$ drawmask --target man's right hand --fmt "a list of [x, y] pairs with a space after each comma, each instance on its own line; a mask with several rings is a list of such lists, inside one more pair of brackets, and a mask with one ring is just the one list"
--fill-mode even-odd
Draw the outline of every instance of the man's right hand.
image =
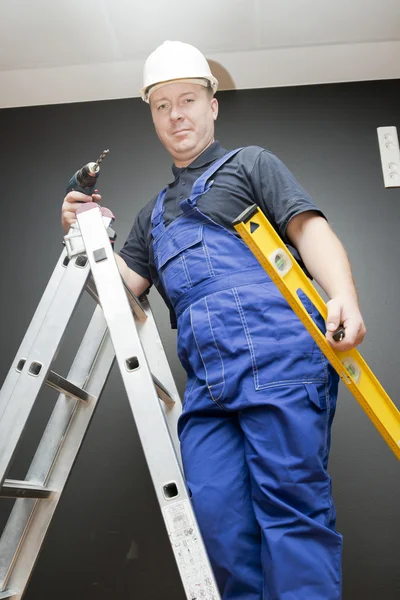
[[61, 216], [61, 221], [62, 227], [65, 233], [69, 233], [68, 232], [72, 224], [76, 222], [76, 212], [80, 204], [87, 202], [94, 202], [99, 203], [101, 200], [101, 195], [97, 193], [93, 193], [92, 195], [86, 195], [79, 192], [73, 191], [68, 193], [65, 197], [62, 205]]
[[[74, 191], [68, 193], [65, 197], [62, 206], [61, 219], [63, 230], [67, 234], [72, 224], [76, 222], [76, 212], [80, 204], [87, 202], [93, 202], [100, 203], [102, 196], [95, 191], [92, 195], [86, 195], [82, 193]], [[128, 267], [124, 260], [119, 255], [114, 254], [120, 272], [127, 285], [138, 298], [150, 285], [149, 281]]]

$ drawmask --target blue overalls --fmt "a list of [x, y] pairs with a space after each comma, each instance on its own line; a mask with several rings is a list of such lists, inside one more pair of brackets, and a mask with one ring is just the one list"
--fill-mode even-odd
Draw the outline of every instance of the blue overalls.
[[[212, 175], [240, 149], [227, 154], [217, 161], [194, 183], [190, 197], [180, 203], [183, 213], [166, 228], [163, 221], [165, 190], [160, 193], [152, 214], [153, 244], [157, 270], [177, 316], [179, 358], [187, 373], [187, 383], [179, 425], [179, 434], [186, 480], [197, 517], [223, 600], [339, 600], [341, 596], [341, 537], [335, 530], [335, 512], [331, 492], [331, 480], [326, 470], [330, 443], [330, 430], [336, 404], [338, 378], [306, 330], [271, 280], [242, 240], [204, 215], [196, 206], [197, 198], [209, 190]], [[304, 297], [301, 301], [322, 329], [324, 323], [310, 301]]]

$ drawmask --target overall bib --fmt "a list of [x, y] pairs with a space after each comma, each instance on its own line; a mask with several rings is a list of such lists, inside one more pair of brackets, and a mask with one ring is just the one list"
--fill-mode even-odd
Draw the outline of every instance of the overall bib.
[[[179, 425], [179, 434], [186, 480], [207, 550], [223, 600], [339, 600], [341, 596], [341, 560], [342, 538], [335, 530], [335, 512], [327, 468], [331, 426], [336, 404], [338, 377], [284, 298], [244, 242], [232, 232], [208, 218], [196, 207], [197, 199], [211, 187], [213, 174], [240, 149], [218, 159], [193, 185], [190, 197], [180, 203], [183, 213], [166, 228], [163, 220], [165, 189], [160, 193], [152, 214], [152, 232], [155, 261], [160, 278], [177, 316], [179, 358], [187, 373], [187, 383]], [[302, 302], [322, 330], [325, 325], [311, 302], [304, 296]]]

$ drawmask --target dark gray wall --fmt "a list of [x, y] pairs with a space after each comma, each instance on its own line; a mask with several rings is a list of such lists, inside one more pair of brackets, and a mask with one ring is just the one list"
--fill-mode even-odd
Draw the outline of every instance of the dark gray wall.
[[[375, 82], [221, 93], [217, 137], [228, 148], [254, 143], [268, 148], [284, 160], [327, 215], [350, 255], [368, 332], [361, 351], [397, 405], [400, 390], [398, 336], [400, 189], [384, 190], [376, 132], [378, 125], [400, 125], [400, 81]], [[98, 181], [105, 203], [115, 212], [119, 248], [128, 233], [135, 215], [148, 199], [171, 179], [170, 160], [154, 134], [147, 106], [137, 99], [4, 110], [0, 111], [2, 233], [0, 237], [1, 305], [1, 340], [0, 382], [4, 379], [61, 250], [60, 209], [66, 183], [75, 169], [96, 158], [103, 147], [112, 149]], [[146, 466], [119, 376], [114, 369], [56, 514], [26, 596], [27, 600], [106, 600], [163, 598], [177, 600], [183, 597]], [[344, 534], [344, 600], [398, 600], [400, 593], [400, 510], [400, 465], [352, 396], [343, 387], [334, 428], [331, 468], [338, 515], [338, 529]], [[32, 417], [27, 437], [11, 474], [21, 477], [55, 398], [49, 390], [44, 393]], [[153, 307], [179, 389], [183, 393], [184, 377], [175, 355], [175, 334], [169, 330], [167, 313], [156, 293], [151, 293]], [[67, 370], [67, 355], [71, 353], [92, 304], [85, 302], [58, 361]], [[0, 506], [0, 526], [4, 521], [9, 503]]]

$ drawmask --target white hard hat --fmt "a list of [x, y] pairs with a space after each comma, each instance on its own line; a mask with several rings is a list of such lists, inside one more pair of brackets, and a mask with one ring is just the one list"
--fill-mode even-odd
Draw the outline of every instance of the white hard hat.
[[218, 87], [218, 81], [212, 74], [208, 62], [202, 53], [192, 45], [177, 41], [166, 41], [161, 45], [148, 57], [144, 66], [143, 81], [143, 87], [140, 91], [141, 96], [144, 101], [149, 102], [149, 96], [155, 89], [168, 82], [176, 80], [190, 80], [207, 86], [209, 82], [214, 94]]

